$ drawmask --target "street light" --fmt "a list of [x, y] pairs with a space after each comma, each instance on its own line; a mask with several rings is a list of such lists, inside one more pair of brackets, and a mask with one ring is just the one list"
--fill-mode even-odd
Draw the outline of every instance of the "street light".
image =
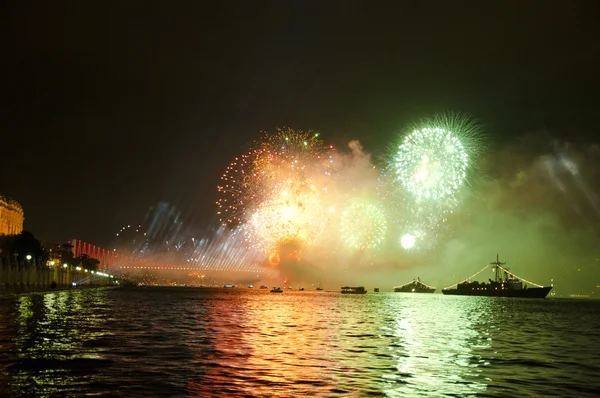
[[26, 258], [27, 260], [31, 260], [32, 256], [31, 255], [27, 255]]
[[67, 268], [68, 265], [65, 263], [63, 265], [64, 268]]

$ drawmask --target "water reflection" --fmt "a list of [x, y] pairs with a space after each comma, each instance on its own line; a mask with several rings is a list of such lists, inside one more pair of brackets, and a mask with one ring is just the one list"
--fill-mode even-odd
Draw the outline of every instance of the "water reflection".
[[51, 396], [56, 393], [68, 391], [77, 392], [77, 385], [89, 383], [90, 375], [78, 375], [79, 371], [86, 368], [93, 369], [101, 365], [102, 353], [101, 347], [95, 347], [94, 340], [110, 332], [103, 326], [110, 316], [102, 311], [108, 304], [106, 292], [99, 290], [88, 290], [84, 291], [66, 291], [47, 294], [34, 294], [17, 296], [16, 300], [14, 348], [5, 354], [15, 357], [10, 371], [12, 378], [9, 382], [19, 395], [26, 396], [34, 395]]
[[289, 385], [288, 392], [292, 395], [315, 394], [320, 391], [319, 387], [328, 385], [324, 370], [328, 368], [327, 360], [337, 348], [331, 345], [340, 314], [331, 314], [325, 295], [286, 292], [286, 295], [271, 295], [259, 296], [250, 303], [250, 312], [253, 316], [249, 325], [252, 329], [251, 333], [244, 333], [244, 340], [255, 349], [254, 355], [248, 360], [248, 367], [261, 372], [261, 378], [269, 382], [252, 393], [267, 396], [273, 392], [273, 386]]
[[244, 326], [247, 321], [248, 314], [247, 305], [248, 297], [237, 291], [223, 291], [215, 290], [212, 296], [206, 297], [201, 306], [203, 315], [198, 321], [202, 331], [200, 335], [204, 341], [188, 341], [187, 345], [193, 356], [197, 374], [187, 382], [187, 394], [204, 395], [219, 391], [230, 393], [244, 391], [244, 384], [237, 381], [237, 376], [243, 373], [245, 360], [252, 355], [252, 348], [246, 344], [242, 336], [247, 332]]
[[[426, 394], [433, 391], [443, 392], [465, 396], [480, 393], [486, 389], [488, 380], [483, 377], [481, 367], [489, 364], [480, 353], [491, 348], [491, 339], [487, 321], [492, 315], [490, 299], [469, 298], [457, 305], [446, 306], [448, 300], [442, 305], [433, 305], [430, 297], [420, 299], [418, 297], [408, 301], [399, 299], [399, 309], [395, 324], [395, 330], [387, 330], [397, 337], [397, 348], [392, 352], [397, 364], [397, 372], [383, 375], [384, 379], [400, 382], [399, 386], [390, 385], [384, 389], [387, 393], [394, 392], [405, 394]], [[433, 299], [444, 300], [443, 297]]]
[[223, 390], [225, 394], [256, 396], [285, 396], [319, 392], [313, 387], [327, 384], [322, 381], [325, 364], [320, 363], [328, 351], [327, 342], [335, 331], [328, 327], [327, 319], [328, 307], [323, 305], [321, 309], [315, 308], [312, 296], [288, 292], [284, 295], [273, 295], [266, 292], [242, 295], [232, 293], [228, 294], [228, 299], [211, 300], [207, 316], [212, 326], [210, 332], [215, 349], [208, 356], [206, 351], [197, 353], [201, 360], [202, 377], [188, 383], [188, 393], [201, 395]]
[[478, 299], [448, 305], [443, 297], [394, 295], [352, 296], [287, 292], [283, 295], [253, 294], [227, 299], [213, 299], [207, 309], [212, 327], [209, 334], [213, 337], [214, 351], [202, 354], [202, 377], [187, 384], [189, 393], [200, 394], [223, 389], [232, 394], [261, 396], [332, 395], [354, 396], [375, 395], [399, 396], [404, 395], [429, 395], [433, 392], [445, 392], [463, 396], [476, 394], [485, 390], [489, 381], [482, 374], [482, 370], [488, 363], [481, 353], [491, 350], [490, 322], [494, 319], [490, 300]]
[[290, 292], [277, 295], [258, 290], [151, 288], [77, 291], [0, 297], [0, 396], [78, 396], [89, 395], [132, 396], [357, 396], [497, 396], [592, 396], [599, 389], [600, 353], [592, 348], [600, 344], [600, 318], [591, 316], [599, 311], [599, 302], [542, 301], [386, 293], [355, 296], [321, 292]]

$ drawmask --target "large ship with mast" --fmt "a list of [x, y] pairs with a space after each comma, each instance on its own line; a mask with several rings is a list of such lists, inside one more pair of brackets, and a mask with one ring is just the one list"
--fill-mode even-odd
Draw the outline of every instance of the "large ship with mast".
[[[496, 261], [489, 264], [474, 275], [466, 280], [450, 287], [442, 289], [443, 295], [487, 296], [496, 297], [542, 298], [546, 298], [552, 287], [545, 287], [525, 280], [512, 273], [506, 268], [502, 267], [507, 263], [501, 263], [497, 254]], [[495, 280], [489, 279], [489, 283], [473, 281], [470, 280], [492, 265], [495, 272]]]
[[436, 287], [431, 286], [427, 285], [420, 281], [419, 276], [417, 278], [410, 282], [406, 284], [399, 286], [394, 287], [394, 292], [420, 293], [435, 293]]

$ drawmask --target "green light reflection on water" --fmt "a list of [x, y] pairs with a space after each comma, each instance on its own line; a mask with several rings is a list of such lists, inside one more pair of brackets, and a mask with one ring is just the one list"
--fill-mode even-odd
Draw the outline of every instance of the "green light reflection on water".
[[17, 302], [15, 349], [20, 359], [19, 371], [15, 372], [11, 384], [13, 389], [25, 395], [50, 396], [56, 393], [77, 393], [78, 387], [88, 385], [92, 376], [78, 377], [73, 371], [86, 364], [86, 361], [103, 359], [103, 348], [91, 348], [97, 345], [88, 343], [92, 340], [98, 339], [109, 333], [104, 325], [110, 318], [106, 316], [109, 303], [106, 291], [100, 290], [83, 290], [65, 291], [43, 294], [29, 294], [18, 297]]
[[[397, 372], [381, 375], [388, 387], [383, 390], [389, 396], [397, 396], [409, 394], [426, 395], [432, 391], [462, 396], [475, 395], [487, 390], [487, 381], [482, 375], [482, 367], [488, 364], [478, 353], [491, 348], [489, 333], [485, 331], [486, 326], [482, 327], [482, 320], [492, 315], [489, 300], [462, 300], [449, 304], [448, 300], [442, 303], [443, 297], [419, 296], [411, 295], [410, 300], [402, 299], [402, 294], [389, 304], [395, 309], [397, 315], [392, 333], [396, 336], [395, 343], [389, 349], [396, 362]], [[439, 305], [432, 305], [432, 300], [440, 300]]]

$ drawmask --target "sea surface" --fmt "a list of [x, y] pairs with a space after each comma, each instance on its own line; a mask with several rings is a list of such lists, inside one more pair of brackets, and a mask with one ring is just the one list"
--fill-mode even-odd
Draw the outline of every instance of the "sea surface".
[[526, 299], [444, 296], [439, 294], [371, 293], [364, 295], [342, 295], [337, 292], [287, 291], [279, 295], [256, 289], [129, 288], [108, 288], [0, 296], [0, 396], [104, 396], [129, 397], [178, 396], [256, 396], [433, 397], [437, 396], [532, 397], [550, 396], [573, 397], [596, 396], [600, 393], [600, 300]]

